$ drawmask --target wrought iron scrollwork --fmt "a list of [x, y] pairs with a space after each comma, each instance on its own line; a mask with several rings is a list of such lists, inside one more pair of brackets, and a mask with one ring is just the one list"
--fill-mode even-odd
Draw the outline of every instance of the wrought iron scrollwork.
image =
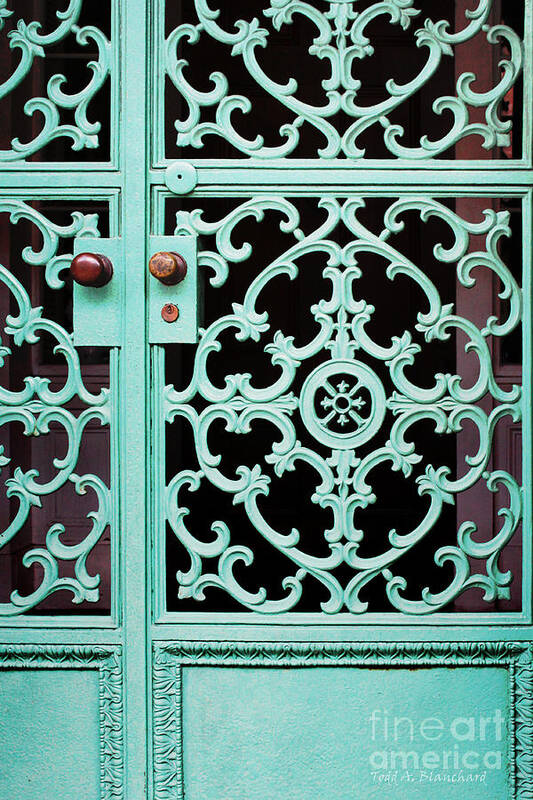
[[[303, 232], [297, 206], [287, 198], [263, 196], [244, 201], [217, 221], [206, 221], [201, 210], [178, 212], [178, 228], [214, 238], [217, 249], [200, 252], [199, 267], [211, 271], [211, 286], [223, 286], [233, 266], [252, 257], [250, 243], [234, 244], [236, 226], [249, 216], [260, 223], [267, 214], [281, 216], [280, 230], [290, 243], [282, 253], [249, 281], [243, 299], [201, 331], [190, 382], [186, 387], [165, 386], [164, 412], [167, 423], [182, 417], [193, 433], [197, 468], [179, 470], [166, 487], [166, 518], [188, 554], [189, 570], [178, 572], [179, 596], [202, 600], [207, 587], [219, 587], [249, 610], [272, 614], [298, 608], [304, 579], [320, 583], [329, 596], [320, 606], [325, 613], [366, 612], [368, 604], [360, 596], [370, 581], [384, 580], [390, 607], [407, 614], [428, 614], [442, 609], [472, 586], [482, 590], [486, 601], [508, 597], [511, 574], [500, 570], [499, 557], [516, 530], [522, 515], [522, 492], [514, 476], [491, 466], [495, 428], [502, 418], [521, 419], [521, 386], [501, 387], [495, 379], [489, 342], [514, 330], [522, 316], [522, 291], [499, 253], [499, 242], [510, 235], [508, 211], [486, 209], [480, 222], [467, 221], [439, 201], [422, 195], [391, 201], [385, 213], [381, 233], [374, 233], [359, 220], [366, 201], [356, 196], [341, 201], [330, 196], [317, 201], [325, 217], [315, 230]], [[475, 288], [479, 271], [489, 270], [501, 288], [501, 314], [490, 314], [480, 326], [443, 300], [429, 273], [391, 244], [392, 235], [402, 230], [407, 212], [416, 213], [422, 225], [436, 217], [448, 230], [452, 244], [434, 246], [435, 259], [454, 274], [458, 287]], [[428, 588], [415, 600], [398, 560], [428, 541], [443, 509], [479, 482], [502, 499], [498, 514], [499, 526], [485, 541], [477, 541], [475, 522], [462, 521], [449, 545], [435, 547], [434, 563], [454, 574], [443, 590], [433, 594]], [[242, 506], [253, 529], [286, 560], [286, 573], [279, 576], [284, 596], [276, 599], [263, 588], [253, 593], [246, 588], [246, 570], [255, 560], [253, 545], [234, 544], [229, 524], [222, 518], [213, 520], [209, 539], [199, 538], [189, 517], [189, 495], [208, 485], [232, 496], [233, 504]], [[296, 344], [292, 332], [273, 329], [262, 295], [276, 277], [297, 281], [309, 252], [324, 260], [323, 276], [329, 285], [328, 296], [317, 297], [310, 310], [316, 322], [316, 332], [307, 343]], [[308, 501], [327, 511], [332, 525], [322, 532], [329, 552], [320, 556], [310, 553], [309, 542], [298, 529], [277, 530], [265, 516], [263, 503], [274, 482], [303, 467], [314, 472], [317, 486]], [[375, 471], [385, 467], [413, 483], [420, 502], [420, 523], [407, 533], [391, 529], [383, 551], [371, 556], [361, 553], [366, 533], [357, 526], [358, 513], [380, 500], [373, 487]], [[378, 342], [371, 333], [375, 307], [357, 294], [367, 256], [378, 255], [386, 265], [384, 273], [390, 291], [399, 276], [424, 294], [424, 307], [417, 313], [415, 329], [399, 331], [389, 342]], [[475, 356], [478, 374], [470, 386], [462, 374], [435, 373], [429, 386], [417, 384], [410, 369], [426, 348], [457, 333], [465, 339], [465, 352]], [[476, 428], [479, 439], [478, 452], [466, 455], [456, 477], [448, 466], [432, 462], [416, 450], [412, 428], [425, 419], [439, 435], [457, 436], [466, 424]], [[227, 373], [223, 381], [212, 378], [211, 362], [229, 334], [267, 354], [276, 373], [270, 385], [257, 386], [253, 373]], [[211, 427], [223, 424], [228, 433], [247, 436], [258, 419], [277, 433], [271, 452], [253, 454], [256, 465], [225, 469], [227, 453], [211, 451]], [[297, 437], [303, 423], [316, 446], [303, 445]], [[349, 241], [341, 246], [335, 233], [340, 225], [349, 232]], [[349, 581], [339, 577], [338, 567], [352, 572]], [[492, 399], [490, 411], [481, 402], [487, 395]]]
[[[25, 142], [16, 137], [12, 141], [9, 149], [0, 150], [0, 163], [13, 162], [28, 158], [56, 139], [62, 137], [70, 139], [73, 151], [98, 147], [101, 122], [89, 120], [89, 106], [110, 76], [113, 57], [111, 44], [102, 31], [94, 25], [78, 25], [84, 0], [71, 0], [65, 10], [56, 12], [57, 24], [53, 30], [44, 33], [40, 22], [35, 20], [28, 23], [22, 18], [17, 17], [16, 8], [12, 9], [8, 7], [9, 0], [0, 0], [0, 32], [8, 19], [13, 24], [7, 35], [10, 50], [14, 52], [12, 73], [0, 86], [0, 100], [10, 94], [34, 69], [36, 60], [46, 57], [48, 50], [72, 36], [79, 47], [98, 51], [97, 59], [88, 61], [87, 66], [90, 76], [84, 87], [72, 93], [67, 92], [68, 78], [59, 73], [51, 75], [46, 85], [46, 96], [33, 96], [24, 105], [24, 113], [40, 122], [40, 130]], [[73, 114], [73, 123], [63, 121], [64, 112]]]
[[[262, 18], [235, 19], [231, 31], [220, 21], [221, 11], [206, 0], [194, 0], [195, 20], [183, 23], [173, 30], [164, 43], [163, 70], [183, 98], [186, 111], [175, 123], [178, 146], [204, 147], [206, 137], [214, 135], [223, 139], [239, 152], [253, 158], [280, 158], [298, 154], [301, 132], [308, 125], [321, 134], [322, 142], [317, 154], [328, 160], [341, 155], [356, 160], [368, 155], [359, 139], [369, 129], [381, 129], [385, 146], [391, 156], [411, 160], [429, 159], [445, 153], [466, 137], [476, 135], [485, 149], [509, 145], [511, 121], [499, 115], [501, 103], [522, 72], [523, 46], [519, 35], [507, 25], [491, 23], [493, 0], [479, 0], [475, 8], [465, 11], [464, 23], [452, 32], [448, 20], [431, 20], [427, 9], [414, 7], [415, 0], [388, 0], [373, 3], [361, 10], [355, 0], [339, 1], [270, 0], [264, 9]], [[423, 134], [417, 144], [408, 144], [403, 126], [390, 117], [397, 109], [419, 93], [437, 74], [444, 60], [454, 55], [455, 48], [479, 36], [485, 37], [488, 59], [495, 48], [505, 49], [507, 55], [495, 58], [501, 71], [487, 91], [477, 91], [475, 71], [467, 71], [456, 77], [454, 94], [439, 96], [433, 101], [433, 112], [442, 118], [442, 132], [436, 139]], [[188, 58], [194, 47], [206, 39], [225, 47], [233, 57], [241, 62], [248, 79], [287, 110], [287, 118], [275, 136], [277, 143], [268, 143], [273, 133], [259, 130], [253, 139], [240, 132], [243, 113], [254, 119], [253, 101], [247, 95], [233, 92], [231, 80], [219, 68], [210, 73], [210, 87], [200, 89], [191, 81]], [[424, 51], [426, 59], [415, 76], [403, 83], [390, 78], [383, 88], [383, 98], [365, 105], [362, 98], [363, 81], [358, 78], [358, 63], [374, 54], [374, 47], [369, 30], [378, 18], [387, 19], [392, 29], [396, 26], [412, 34], [412, 48]], [[261, 53], [269, 49], [273, 34], [295, 23], [301, 16], [315, 28], [314, 38], [299, 52], [298, 59], [309, 59], [309, 70], [316, 69], [319, 60], [328, 64], [328, 76], [322, 80], [323, 102], [314, 103], [302, 96], [296, 79], [290, 76], [290, 59], [285, 83], [270, 76]], [[472, 109], [482, 109], [482, 114], [472, 113]]]
[[[87, 560], [110, 523], [112, 515], [110, 489], [98, 475], [75, 473], [81, 443], [88, 424], [95, 420], [102, 425], [110, 424], [111, 407], [110, 392], [106, 387], [94, 394], [84, 386], [78, 351], [74, 348], [71, 334], [56, 322], [46, 317], [42, 307], [32, 305], [29, 294], [8, 265], [0, 264], [0, 282], [12, 298], [12, 312], [6, 317], [0, 352], [0, 366], [9, 359], [17, 357], [18, 347], [38, 344], [43, 335], [54, 340], [54, 352], [64, 360], [65, 376], [59, 387], [52, 386], [49, 378], [36, 375], [25, 376], [23, 389], [17, 390], [0, 385], [0, 426], [21, 423], [25, 436], [47, 436], [52, 425], [64, 429], [68, 444], [67, 451], [60, 459], [51, 452], [53, 475], [47, 480], [41, 480], [37, 468], [26, 469], [13, 465], [11, 455], [0, 448], [0, 469], [12, 465], [11, 475], [5, 482], [7, 495], [15, 509], [8, 525], [0, 534], [0, 549], [17, 536], [30, 518], [32, 508], [41, 508], [43, 497], [57, 491], [70, 481], [78, 495], [91, 494], [94, 498], [95, 510], [89, 513], [91, 523], [89, 532], [75, 543], [64, 542], [65, 527], [58, 522], [50, 526], [42, 546], [32, 547], [23, 554], [24, 567], [40, 566], [40, 578], [31, 594], [23, 594], [14, 588], [9, 602], [0, 603], [0, 615], [9, 616], [27, 612], [56, 591], [65, 590], [71, 594], [74, 603], [99, 600], [100, 575], [89, 574]], [[54, 290], [63, 287], [63, 272], [68, 270], [72, 254], [58, 254], [60, 241], [74, 237], [98, 236], [98, 215], [73, 212], [71, 225], [58, 225], [22, 200], [0, 199], [0, 212], [8, 213], [12, 224], [26, 220], [39, 232], [42, 242], [39, 250], [27, 245], [21, 256], [29, 269], [38, 267], [44, 270], [46, 283]], [[79, 415], [66, 407], [75, 397], [84, 405]], [[60, 569], [61, 562], [71, 562], [73, 569], [70, 577]]]

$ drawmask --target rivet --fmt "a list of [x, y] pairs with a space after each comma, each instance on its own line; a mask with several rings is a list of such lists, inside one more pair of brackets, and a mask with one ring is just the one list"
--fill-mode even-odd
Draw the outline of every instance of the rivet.
[[179, 195], [187, 194], [194, 190], [198, 182], [197, 172], [193, 165], [187, 162], [181, 161], [177, 161], [170, 164], [166, 169], [164, 173], [164, 181], [168, 189], [173, 193]]

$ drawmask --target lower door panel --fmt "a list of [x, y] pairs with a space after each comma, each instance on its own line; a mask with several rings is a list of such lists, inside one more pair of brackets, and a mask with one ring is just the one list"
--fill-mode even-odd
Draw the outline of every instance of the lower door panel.
[[119, 647], [95, 645], [33, 645], [4, 645], [0, 647], [0, 736], [3, 752], [0, 761], [0, 797], [11, 800], [34, 800], [48, 798], [52, 800], [92, 800], [123, 797], [123, 713], [121, 652]]
[[185, 797], [189, 800], [310, 800], [370, 800], [374, 798], [500, 800], [528, 797], [530, 789], [526, 774], [532, 718], [532, 673], [528, 645], [517, 643], [334, 644], [190, 643], [156, 643], [154, 651], [154, 736], [155, 798], [162, 800]]

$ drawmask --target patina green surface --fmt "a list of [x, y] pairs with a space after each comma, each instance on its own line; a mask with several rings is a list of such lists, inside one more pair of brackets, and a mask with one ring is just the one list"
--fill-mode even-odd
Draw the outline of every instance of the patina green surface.
[[[91, 3], [68, 0], [44, 17], [0, 0], [0, 41], [6, 53], [0, 101], [35, 85], [45, 63], [47, 79], [24, 104], [0, 150], [0, 214], [27, 239], [17, 251], [0, 257], [0, 283], [5, 297], [0, 358], [7, 364], [50, 339], [64, 378], [52, 382], [35, 368], [12, 385], [0, 379], [0, 424], [40, 440], [61, 428], [67, 448], [51, 454], [47, 474], [0, 449], [0, 466], [9, 518], [0, 535], [0, 550], [10, 547], [20, 571], [36, 567], [31, 593], [14, 584], [1, 608], [0, 682], [10, 767], [0, 774], [0, 795], [13, 800], [37, 797], [87, 797], [166, 800], [241, 800], [387, 797], [370, 773], [366, 719], [385, 704], [394, 715], [483, 713], [503, 715], [502, 769], [467, 796], [522, 800], [533, 797], [533, 704], [531, 566], [531, 453], [532, 5], [524, 0], [524, 35], [498, 20], [499, 4], [488, 0], [459, 3], [455, 27], [415, 0], [269, 0], [232, 16], [232, 4], [213, 1], [109, 0], [109, 30], [91, 24]], [[436, 221], [447, 230], [433, 257], [465, 296], [484, 280], [499, 288], [501, 313], [479, 319], [445, 297], [425, 266], [396, 242], [408, 216], [423, 230]], [[357, 513], [381, 501], [372, 484], [377, 469], [401, 475], [420, 501], [421, 522], [409, 531], [391, 529], [382, 551], [368, 556]], [[74, 288], [74, 327], [58, 323], [19, 276], [41, 274], [48, 296], [63, 292], [70, 258], [90, 246], [114, 261], [114, 281], [102, 290]], [[290, 474], [303, 468], [316, 477], [310, 503], [330, 515], [318, 556], [297, 525], [272, 524], [262, 504]], [[358, 291], [369, 255], [384, 262], [384, 292], [407, 284], [421, 301], [415, 323], [384, 342], [373, 325], [377, 303]], [[277, 594], [246, 579], [258, 559], [251, 541], [243, 544], [214, 501], [211, 530], [195, 528], [190, 494], [206, 489], [243, 510], [249, 525], [277, 560]], [[420, 64], [409, 81], [387, 80], [381, 102], [365, 103], [368, 80], [360, 70], [376, 53], [372, 33], [377, 22], [399, 33]], [[275, 323], [264, 300], [272, 288], [306, 281], [306, 255], [323, 259], [322, 275], [306, 313], [317, 331], [307, 342]], [[84, 534], [72, 543], [60, 515], [30, 550], [17, 549], [36, 510], [69, 483], [92, 502]], [[205, 324], [202, 292], [223, 296], [236, 269], [248, 270], [259, 249], [238, 227], [253, 220], [258, 227], [275, 219], [280, 254], [250, 279], [243, 292]], [[495, 527], [482, 539], [469, 517], [427, 556], [432, 529], [444, 512], [480, 483], [494, 500]], [[457, 475], [417, 450], [411, 429], [427, 420], [436, 436], [458, 439], [466, 426], [475, 431], [479, 443]], [[433, 100], [440, 134], [422, 131], [415, 142], [396, 116], [447, 69], [454, 59], [453, 91]], [[418, 383], [410, 368], [433, 346], [459, 334], [478, 369], [476, 380], [435, 367]], [[510, 470], [494, 467], [495, 432], [503, 419], [523, 427], [522, 484]], [[503, 386], [494, 377], [494, 347], [522, 323], [522, 377]], [[226, 358], [223, 378], [211, 376], [213, 358], [224, 359], [228, 335], [268, 359], [270, 384]], [[156, 283], [146, 268], [151, 254], [164, 249], [186, 253], [187, 280], [172, 288]], [[89, 426], [109, 428], [109, 481], [101, 464], [88, 474], [77, 468]], [[293, 43], [309, 74], [326, 69], [312, 99], [275, 54], [281, 37]], [[209, 437], [216, 426], [250, 441], [250, 462], [229, 468]], [[109, 387], [87, 387], [80, 346], [104, 347], [109, 361]], [[504, 610], [515, 576], [500, 563], [522, 525], [521, 608]], [[465, 798], [464, 787], [432, 784], [415, 794], [406, 783], [388, 796], [403, 800]], [[502, 247], [515, 233], [500, 200], [511, 198], [520, 209], [522, 264], [509, 264]], [[107, 530], [109, 534], [110, 609], [97, 614], [103, 574], [90, 561]], [[399, 558], [410, 559], [420, 577], [431, 568], [448, 577], [444, 589], [413, 591]], [[193, 442], [190, 462], [165, 446], [165, 432], [180, 421]], [[54, 67], [54, 49], [67, 44], [83, 67], [74, 84]], [[501, 108], [522, 87], [521, 153], [511, 152], [517, 133]], [[192, 378], [179, 386], [164, 371], [192, 347]], [[167, 567], [167, 539], [179, 544], [186, 555], [177, 574]], [[270, 450], [254, 449], [253, 425], [259, 421], [272, 431]], [[365, 592], [381, 581], [388, 608], [372, 609]], [[366, 223], [365, 211], [376, 197], [383, 205], [378, 230]], [[233, 603], [231, 612], [204, 607], [205, 592]], [[167, 325], [159, 313], [164, 302], [179, 305], [179, 320]], [[469, 611], [461, 602], [472, 588], [488, 610]], [[193, 65], [195, 48], [214, 55], [197, 77]], [[479, 86], [479, 60], [492, 64], [489, 85]], [[301, 610], [304, 583], [320, 600]], [[278, 109], [274, 128], [261, 108], [266, 100]], [[68, 143], [69, 159], [51, 159], [52, 148]], [[299, 210], [302, 197], [313, 207], [313, 226]], [[42, 747], [55, 765], [42, 780]], [[463, 210], [465, 198], [477, 199], [475, 219]], [[24, 115], [31, 120], [31, 135], [14, 129]], [[59, 614], [46, 610], [58, 597], [67, 598]], [[52, 208], [58, 201], [68, 211], [59, 223]], [[475, 44], [478, 61], [468, 66], [468, 50]], [[94, 114], [95, 102], [103, 96], [106, 113]], [[82, 211], [96, 201], [105, 212]], [[233, 85], [240, 69], [245, 89]], [[298, 23], [307, 36], [292, 37]]]

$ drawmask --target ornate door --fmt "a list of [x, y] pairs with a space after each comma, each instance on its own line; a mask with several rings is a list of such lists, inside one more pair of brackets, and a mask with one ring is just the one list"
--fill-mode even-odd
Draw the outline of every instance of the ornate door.
[[106, 0], [0, 0], [0, 416], [0, 724], [4, 754], [0, 768], [0, 796], [13, 800], [119, 799], [188, 800], [397, 800], [524, 800], [533, 796], [532, 749], [531, 435], [532, 21], [530, 0], [231, 0]]

